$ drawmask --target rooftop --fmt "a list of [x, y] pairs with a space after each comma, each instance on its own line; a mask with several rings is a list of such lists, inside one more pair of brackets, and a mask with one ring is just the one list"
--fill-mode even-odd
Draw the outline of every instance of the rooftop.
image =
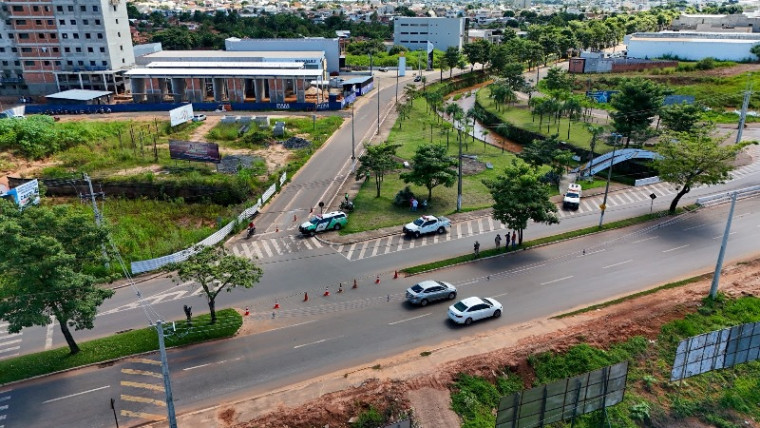
[[252, 58], [256, 57], [277, 58], [292, 58], [296, 57], [311, 58], [321, 58], [325, 55], [324, 51], [231, 51], [209, 50], [171, 50], [167, 51], [163, 51], [146, 54], [143, 58], [154, 59], [183, 57], [194, 58]]
[[74, 89], [60, 92], [45, 96], [46, 98], [59, 99], [72, 100], [83, 101], [87, 101], [98, 98], [104, 96], [112, 94], [112, 91], [100, 91], [92, 90]]
[[124, 75], [135, 77], [222, 77], [258, 77], [277, 76], [315, 78], [323, 75], [323, 71], [318, 69], [268, 69], [234, 68], [217, 69], [201, 68], [186, 68], [182, 69], [174, 68], [135, 68], [125, 72]]

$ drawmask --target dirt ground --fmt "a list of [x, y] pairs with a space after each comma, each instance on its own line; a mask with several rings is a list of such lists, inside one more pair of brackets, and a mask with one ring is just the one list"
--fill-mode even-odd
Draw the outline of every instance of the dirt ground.
[[[294, 408], [281, 408], [241, 424], [232, 406], [220, 406], [217, 415], [218, 426], [241, 428], [265, 427], [274, 428], [349, 427], [348, 421], [370, 405], [378, 409], [397, 412], [413, 408], [414, 421], [422, 428], [457, 428], [462, 423], [450, 407], [448, 386], [456, 374], [461, 372], [493, 378], [504, 370], [521, 375], [526, 387], [532, 386], [533, 374], [525, 359], [528, 355], [548, 351], [562, 351], [581, 342], [604, 348], [637, 335], [655, 339], [662, 325], [696, 311], [710, 289], [711, 275], [702, 280], [683, 287], [663, 291], [605, 308], [561, 319], [538, 319], [516, 326], [508, 326], [462, 343], [447, 343], [433, 351], [424, 364], [419, 363], [420, 350], [412, 350], [407, 355], [417, 357], [413, 363], [402, 359], [372, 362], [368, 365], [378, 364], [383, 370], [365, 371], [367, 376], [358, 386], [327, 394]], [[760, 258], [748, 262], [727, 266], [721, 279], [720, 290], [728, 296], [760, 296]], [[697, 428], [710, 426], [694, 420], [665, 425]], [[759, 428], [758, 422], [746, 421], [745, 426]], [[451, 358], [436, 358], [450, 350]], [[468, 352], [473, 354], [463, 358], [456, 358]], [[514, 346], [500, 347], [505, 343], [514, 343]]]

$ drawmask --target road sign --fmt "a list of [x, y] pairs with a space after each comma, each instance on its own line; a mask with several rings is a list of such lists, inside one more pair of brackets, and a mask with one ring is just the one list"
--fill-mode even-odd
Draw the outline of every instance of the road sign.
[[652, 193], [648, 196], [653, 200], [657, 198], [655, 197], [657, 197], [655, 193]]

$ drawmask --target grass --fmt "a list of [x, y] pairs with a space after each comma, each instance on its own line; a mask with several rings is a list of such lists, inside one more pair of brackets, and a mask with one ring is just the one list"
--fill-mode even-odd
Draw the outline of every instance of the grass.
[[[721, 296], [714, 301], [706, 300], [698, 312], [689, 314], [682, 319], [665, 324], [653, 341], [641, 336], [635, 336], [602, 349], [583, 343], [573, 346], [564, 352], [545, 352], [528, 356], [528, 378], [533, 379], [533, 386], [550, 383], [627, 360], [629, 364], [624, 402], [607, 409], [607, 418], [599, 411], [579, 416], [573, 425], [579, 428], [588, 428], [611, 425], [615, 427], [634, 428], [641, 426], [657, 426], [682, 425], [689, 418], [695, 418], [717, 427], [737, 427], [745, 425], [745, 421], [760, 420], [760, 362], [756, 361], [692, 377], [678, 383], [670, 382], [670, 369], [677, 345], [682, 339], [715, 330], [760, 320], [760, 300], [756, 297], [745, 297], [733, 300]], [[463, 373], [458, 374], [450, 386], [452, 407], [463, 419], [463, 427], [486, 427], [495, 425], [495, 409], [500, 399], [523, 389], [523, 379], [508, 368], [493, 367], [490, 379]]]
[[[150, 327], [129, 331], [112, 336], [85, 342], [79, 344], [81, 350], [78, 354], [70, 355], [68, 346], [0, 361], [0, 385], [11, 382], [87, 365], [157, 350], [158, 346], [158, 338], [155, 328]], [[242, 325], [242, 316], [232, 309], [217, 310], [217, 323], [211, 326], [209, 314], [193, 317], [193, 327], [188, 327], [183, 319], [176, 322], [176, 332], [172, 328], [171, 323], [164, 325], [166, 347], [181, 346], [221, 338], [232, 337]]]
[[[492, 248], [480, 251], [480, 258], [494, 256], [519, 249], [525, 249], [537, 246], [582, 236], [601, 231], [622, 228], [633, 225], [642, 223], [662, 217], [668, 211], [663, 211], [604, 224], [601, 229], [596, 226], [570, 231], [563, 233], [529, 241], [525, 241], [515, 249], [510, 246], [509, 251], [499, 250]], [[472, 253], [466, 254], [446, 259], [414, 266], [402, 269], [401, 272], [408, 274], [416, 274], [471, 261], [475, 259]], [[682, 212], [682, 208], [677, 212]]]

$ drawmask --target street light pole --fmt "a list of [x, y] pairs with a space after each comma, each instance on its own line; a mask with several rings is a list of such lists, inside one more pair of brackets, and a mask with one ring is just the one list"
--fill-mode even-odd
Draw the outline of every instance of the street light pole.
[[609, 187], [615, 155], [618, 138], [623, 136], [620, 134], [611, 134], [614, 138], [613, 147], [613, 151], [610, 160], [610, 165], [608, 170], [608, 174], [603, 201], [602, 205], [600, 206], [601, 210], [600, 218], [598, 227], [602, 228], [604, 214], [606, 209], [606, 205]]
[[399, 70], [397, 65], [396, 85], [395, 90], [395, 103], [398, 104], [398, 92], [399, 74]]
[[730, 232], [732, 220], [737, 195], [734, 191], [731, 196], [731, 205], [722, 241], [718, 259], [716, 265], [709, 295], [713, 300], [717, 297], [717, 293], [719, 284], [720, 273], [722, 269], [723, 261], [728, 239]]
[[356, 159], [355, 154], [355, 138], [354, 117], [354, 106], [355, 102], [351, 102], [351, 123], [352, 141], [352, 145], [351, 158], [353, 162]]
[[380, 81], [378, 76], [377, 81], [377, 130], [376, 134], [379, 135], [380, 131]]

